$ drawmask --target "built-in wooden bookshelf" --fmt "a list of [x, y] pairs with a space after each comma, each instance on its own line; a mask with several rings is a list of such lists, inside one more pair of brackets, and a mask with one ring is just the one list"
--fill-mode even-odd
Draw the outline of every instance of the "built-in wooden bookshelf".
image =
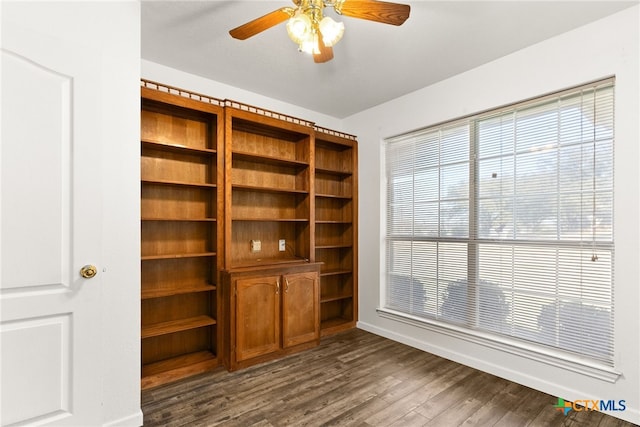
[[223, 144], [223, 108], [142, 87], [141, 121], [141, 294], [142, 388], [151, 387], [189, 375], [215, 368], [219, 364], [218, 301], [217, 295], [220, 255], [222, 249], [221, 228], [223, 176]]
[[321, 274], [321, 327], [323, 336], [354, 326], [357, 319], [357, 147], [355, 137], [316, 127], [314, 152], [315, 162], [315, 261], [323, 263]]
[[[224, 365], [229, 369], [237, 369], [317, 345], [321, 336], [355, 326], [357, 314], [357, 144], [354, 136], [317, 127], [311, 122], [227, 100], [222, 100], [143, 80], [141, 128], [141, 220], [142, 388], [151, 387]], [[252, 323], [252, 318], [261, 318], [259, 326]], [[262, 349], [262, 340], [271, 344]]]

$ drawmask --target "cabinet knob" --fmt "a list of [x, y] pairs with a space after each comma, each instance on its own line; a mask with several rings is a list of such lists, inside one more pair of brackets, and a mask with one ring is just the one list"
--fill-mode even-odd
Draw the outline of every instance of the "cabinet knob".
[[80, 273], [81, 276], [88, 279], [93, 278], [97, 273], [97, 268], [93, 265], [86, 265], [81, 268]]

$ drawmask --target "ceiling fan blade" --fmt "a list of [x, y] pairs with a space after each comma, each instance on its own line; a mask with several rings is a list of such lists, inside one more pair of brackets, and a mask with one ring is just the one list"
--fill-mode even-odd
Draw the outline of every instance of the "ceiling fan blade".
[[316, 63], [322, 63], [330, 61], [333, 57], [333, 51], [332, 47], [325, 45], [321, 34], [318, 38], [319, 53], [313, 55], [314, 61]]
[[398, 26], [403, 24], [409, 16], [410, 12], [410, 5], [373, 0], [345, 0], [341, 3], [338, 1], [335, 7], [336, 12], [345, 16], [379, 22]]
[[251, 21], [229, 31], [230, 35], [235, 38], [240, 40], [244, 40], [270, 28], [285, 21], [291, 17], [293, 13], [293, 9], [289, 8], [281, 8]]

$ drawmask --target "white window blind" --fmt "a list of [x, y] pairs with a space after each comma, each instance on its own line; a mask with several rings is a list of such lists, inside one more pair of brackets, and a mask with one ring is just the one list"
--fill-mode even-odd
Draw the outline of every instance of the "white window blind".
[[611, 79], [393, 138], [386, 140], [386, 288], [384, 307], [395, 311], [561, 350], [611, 366], [613, 361], [613, 213], [614, 87]]

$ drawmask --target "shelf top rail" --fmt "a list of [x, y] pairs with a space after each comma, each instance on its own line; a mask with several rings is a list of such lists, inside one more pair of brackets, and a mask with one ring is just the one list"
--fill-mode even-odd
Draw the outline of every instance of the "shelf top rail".
[[355, 141], [357, 140], [357, 136], [349, 134], [342, 132], [333, 130], [315, 125], [314, 124], [314, 129], [317, 133], [318, 132], [350, 140]]
[[190, 99], [222, 107], [232, 107], [244, 111], [250, 112], [261, 115], [312, 128], [317, 132], [350, 140], [356, 141], [357, 137], [353, 135], [318, 126], [313, 122], [255, 106], [232, 100], [216, 98], [164, 84], [149, 80], [141, 79], [141, 86], [149, 89], [180, 96]]
[[287, 115], [262, 108], [258, 107], [232, 100], [226, 99], [225, 102], [225, 106], [235, 108], [239, 110], [249, 112], [295, 124], [312, 128], [314, 127], [314, 123], [310, 121]]
[[150, 89], [170, 94], [177, 95], [190, 99], [222, 107], [225, 105], [225, 101], [221, 99], [216, 98], [193, 92], [149, 80], [141, 79], [141, 86]]

